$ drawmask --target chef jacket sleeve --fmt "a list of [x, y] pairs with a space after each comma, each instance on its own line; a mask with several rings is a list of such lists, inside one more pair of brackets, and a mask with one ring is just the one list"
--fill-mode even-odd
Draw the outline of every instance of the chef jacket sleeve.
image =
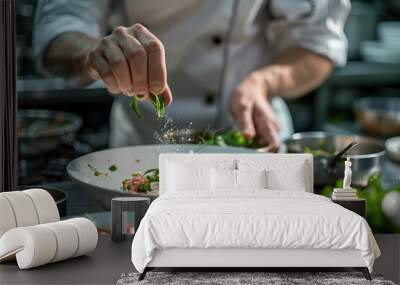
[[39, 0], [37, 4], [34, 24], [33, 39], [33, 48], [38, 67], [43, 70], [42, 63], [44, 53], [51, 41], [62, 34], [70, 32], [77, 32], [85, 34], [92, 37], [97, 37], [101, 34], [105, 19], [105, 12], [107, 9], [109, 0]]
[[271, 0], [268, 4], [268, 8], [269, 20], [266, 27], [267, 40], [275, 47], [276, 54], [280, 54], [289, 48], [297, 46], [305, 48], [328, 58], [337, 65], [341, 66], [346, 64], [347, 56], [347, 40], [343, 30], [351, 6], [349, 0]]

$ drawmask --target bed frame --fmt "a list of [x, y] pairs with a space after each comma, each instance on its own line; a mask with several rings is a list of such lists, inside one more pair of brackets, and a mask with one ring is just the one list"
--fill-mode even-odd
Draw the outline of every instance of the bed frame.
[[[216, 271], [220, 269], [227, 271], [268, 271], [274, 270], [297, 271], [343, 271], [345, 267], [348, 272], [350, 268], [361, 271], [367, 280], [371, 280], [371, 276], [359, 250], [307, 249], [265, 249], [243, 248], [171, 248], [167, 249], [159, 249], [155, 250], [153, 258], [144, 270], [139, 276], [139, 280], [143, 280], [148, 271], [156, 269], [176, 269], [184, 271]], [[311, 154], [281, 154], [278, 156], [274, 154], [251, 155], [247, 154], [228, 154], [208, 155], [204, 154], [202, 155], [196, 155], [196, 163], [211, 163], [212, 160], [222, 159], [254, 159], [261, 158], [269, 160], [273, 163], [276, 159], [289, 159], [292, 161], [304, 161], [307, 181], [306, 191], [313, 193], [313, 159]], [[165, 170], [167, 169], [167, 161], [171, 161], [184, 159], [188, 159], [188, 155], [180, 154], [162, 154], [159, 161], [160, 171], [160, 195], [167, 188], [166, 183], [169, 178]], [[287, 173], [288, 180], [291, 173]], [[193, 154], [189, 159], [193, 159]]]
[[318, 249], [232, 249], [209, 249], [177, 248], [171, 248], [172, 249], [155, 250], [153, 259], [139, 276], [139, 280], [143, 280], [147, 272], [156, 269], [169, 269], [174, 268], [193, 271], [217, 271], [222, 269], [224, 271], [265, 271], [278, 270], [291, 271], [295, 270], [308, 271], [322, 271], [327, 270], [332, 271], [353, 268], [354, 270], [361, 271], [367, 280], [372, 279], [359, 250], [340, 250]]

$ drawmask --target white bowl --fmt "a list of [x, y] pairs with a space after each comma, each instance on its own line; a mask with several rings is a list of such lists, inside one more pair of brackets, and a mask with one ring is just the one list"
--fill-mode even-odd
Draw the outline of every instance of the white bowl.
[[361, 44], [361, 49], [360, 49], [362, 57], [367, 61], [373, 62], [390, 63], [400, 63], [400, 48], [395, 46], [391, 46], [384, 44], [380, 42], [372, 41], [366, 41]]
[[[257, 150], [237, 147], [227, 147], [213, 146], [207, 145], [183, 144], [181, 145], [146, 145], [117, 148], [94, 152], [75, 159], [68, 164], [67, 169], [69, 176], [91, 194], [93, 198], [101, 204], [105, 208], [109, 208], [111, 198], [117, 196], [145, 196], [153, 199], [158, 196], [158, 192], [142, 193], [134, 193], [123, 191], [121, 188], [123, 179], [131, 177], [133, 172], [144, 172], [150, 169], [158, 168], [158, 158], [160, 153], [255, 153]], [[107, 175], [94, 176], [94, 170], [87, 166], [90, 165], [101, 173], [107, 173]], [[109, 167], [114, 164], [117, 168], [117, 171], [110, 171]]]
[[387, 46], [391, 46], [399, 48], [400, 46], [400, 22], [382, 22], [380, 23], [379, 23], [377, 28], [378, 38]]
[[395, 161], [400, 162], [400, 138], [399, 136], [397, 137], [393, 137], [387, 140], [386, 139], [385, 146], [386, 150], [389, 157]]

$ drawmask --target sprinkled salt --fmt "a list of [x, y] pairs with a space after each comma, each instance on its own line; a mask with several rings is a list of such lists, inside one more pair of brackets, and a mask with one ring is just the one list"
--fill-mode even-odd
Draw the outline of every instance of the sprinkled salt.
[[182, 144], [193, 143], [192, 133], [192, 127], [193, 123], [189, 122], [188, 126], [180, 128], [175, 120], [168, 116], [164, 116], [166, 117], [160, 122], [159, 130], [155, 131], [154, 136], [158, 144]]

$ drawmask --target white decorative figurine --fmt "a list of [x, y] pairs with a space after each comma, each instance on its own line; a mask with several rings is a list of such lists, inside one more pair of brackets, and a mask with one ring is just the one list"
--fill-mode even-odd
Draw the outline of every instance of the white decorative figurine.
[[344, 172], [343, 187], [341, 188], [334, 188], [334, 190], [332, 194], [332, 199], [337, 200], [352, 200], [357, 199], [356, 190], [351, 188], [352, 172], [352, 168], [351, 170], [352, 163], [349, 157], [348, 156], [345, 162], [345, 168]]
[[349, 157], [348, 156], [345, 162], [344, 180], [343, 181], [343, 189], [351, 189], [352, 172], [351, 168], [352, 164]]

